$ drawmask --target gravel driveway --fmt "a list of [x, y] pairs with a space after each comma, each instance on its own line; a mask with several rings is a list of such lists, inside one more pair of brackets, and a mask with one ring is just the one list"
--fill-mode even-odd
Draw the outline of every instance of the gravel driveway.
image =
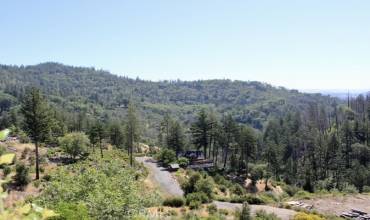
[[144, 164], [144, 166], [148, 168], [150, 173], [149, 178], [159, 186], [160, 190], [168, 196], [181, 196], [184, 194], [178, 183], [175, 178], [171, 175], [171, 173], [164, 168], [157, 165], [156, 161], [150, 157], [135, 157], [136, 161]]
[[[184, 194], [178, 183], [175, 178], [171, 174], [171, 173], [164, 168], [159, 166], [153, 158], [149, 157], [136, 157], [135, 160], [140, 163], [143, 163], [145, 167], [149, 168], [149, 177], [154, 183], [158, 185], [159, 189], [167, 196], [181, 196]], [[296, 212], [292, 210], [284, 209], [263, 205], [250, 205], [252, 213], [254, 213], [258, 210], [264, 210], [269, 213], [274, 213], [280, 218], [284, 220], [289, 220], [294, 216]], [[232, 210], [241, 209], [243, 204], [225, 202], [214, 201], [213, 203], [220, 209], [225, 209]]]

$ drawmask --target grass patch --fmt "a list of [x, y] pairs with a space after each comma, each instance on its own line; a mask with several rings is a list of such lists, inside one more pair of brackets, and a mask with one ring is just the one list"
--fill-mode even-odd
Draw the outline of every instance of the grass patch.
[[0, 141], [2, 141], [6, 140], [6, 139], [8, 136], [10, 132], [10, 130], [9, 129], [5, 129], [5, 130], [0, 131]]
[[14, 163], [15, 158], [15, 154], [13, 153], [7, 153], [9, 154], [5, 154], [1, 156], [0, 157], [0, 166], [5, 165], [9, 165]]

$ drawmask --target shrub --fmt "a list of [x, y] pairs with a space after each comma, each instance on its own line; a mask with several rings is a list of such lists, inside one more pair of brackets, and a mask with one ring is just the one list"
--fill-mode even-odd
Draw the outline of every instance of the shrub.
[[27, 147], [22, 151], [21, 158], [21, 159], [25, 159], [30, 152], [31, 150], [31, 149]]
[[31, 140], [27, 135], [25, 132], [21, 131], [18, 133], [18, 135], [20, 143], [27, 143], [31, 142]]
[[88, 214], [88, 210], [86, 206], [84, 204], [80, 203], [79, 204], [66, 202], [61, 202], [57, 204], [56, 210], [60, 216], [56, 217], [55, 217], [52, 219], [59, 220], [86, 220], [90, 219], [89, 215]]
[[370, 193], [370, 186], [364, 186], [363, 188], [363, 192], [366, 193]]
[[295, 197], [302, 199], [311, 199], [312, 196], [311, 193], [308, 192], [303, 190], [298, 191], [295, 195]]
[[205, 193], [201, 192], [194, 192], [196, 193], [191, 193], [186, 195], [186, 204], [189, 205], [193, 201], [199, 201], [201, 203], [205, 203], [210, 202], [209, 198]]
[[6, 148], [4, 146], [0, 146], [0, 156], [4, 154], [6, 152]]
[[278, 196], [274, 193], [270, 191], [269, 192], [265, 192], [260, 194], [259, 197], [260, 198], [266, 203], [270, 203], [279, 202], [280, 200]]
[[3, 171], [3, 173], [5, 177], [11, 173], [11, 168], [8, 166], [4, 166]]
[[190, 193], [195, 192], [195, 185], [197, 182], [198, 181], [202, 178], [200, 174], [197, 172], [192, 172], [190, 175], [189, 180], [183, 183], [182, 186], [183, 189], [185, 193], [186, 194]]
[[210, 177], [206, 177], [199, 180], [195, 183], [195, 188], [196, 192], [201, 192], [206, 194], [208, 198], [212, 198], [213, 188], [214, 190], [214, 185], [213, 181]]
[[342, 192], [352, 194], [358, 193], [358, 192], [357, 188], [353, 185], [351, 184], [345, 183], [342, 189]]
[[175, 211], [177, 210], [168, 210], [165, 214], [165, 216], [176, 216], [179, 214]]
[[225, 193], [227, 191], [227, 187], [223, 185], [221, 185], [220, 184], [219, 189], [222, 193]]
[[201, 203], [200, 201], [194, 200], [195, 201], [191, 201], [189, 204], [189, 208], [192, 209], [198, 209], [200, 207]]
[[240, 203], [247, 202], [249, 204], [254, 204], [258, 205], [261, 204], [265, 204], [266, 202], [264, 200], [257, 196], [249, 194], [247, 194], [243, 196], [235, 196], [229, 201], [232, 203]]
[[87, 154], [87, 149], [90, 143], [89, 138], [83, 133], [78, 132], [74, 132], [72, 133], [66, 134], [65, 136], [58, 139], [59, 143], [59, 144], [65, 153], [69, 155], [74, 159], [79, 156], [83, 156], [86, 152]]
[[330, 178], [325, 178], [327, 179], [317, 181], [317, 183], [315, 185], [315, 191], [326, 190], [328, 190], [329, 191], [335, 187], [334, 180], [332, 177]]
[[289, 185], [285, 185], [282, 187], [285, 192], [290, 196], [292, 197], [293, 196], [299, 191], [300, 191], [300, 188], [299, 188], [295, 186]]
[[250, 220], [252, 219], [251, 215], [251, 211], [249, 206], [247, 202], [244, 202], [243, 205], [242, 210], [239, 217], [240, 220]]
[[231, 192], [238, 195], [242, 195], [245, 194], [246, 191], [245, 190], [240, 184], [234, 184], [232, 188], [231, 187]]
[[188, 158], [184, 157], [179, 157], [181, 158], [178, 158], [177, 162], [179, 165], [179, 166], [184, 168], [188, 166], [189, 165], [189, 161]]
[[31, 180], [29, 176], [29, 171], [28, 167], [27, 167], [23, 164], [17, 164], [16, 167], [16, 176], [15, 174], [14, 178], [16, 185], [20, 186], [24, 186], [28, 184]]
[[167, 166], [172, 163], [176, 161], [176, 153], [172, 150], [165, 148], [164, 148], [160, 150], [156, 156], [156, 159], [162, 162], [164, 166]]
[[226, 209], [220, 209], [218, 210], [221, 215], [223, 215], [227, 216], [229, 213], [230, 212]]
[[163, 201], [163, 205], [165, 206], [174, 207], [182, 207], [185, 203], [184, 199], [181, 197], [175, 197], [171, 198], [167, 198]]
[[207, 206], [207, 210], [210, 215], [212, 215], [216, 213], [217, 212], [217, 208], [216, 205], [212, 204], [211, 204]]
[[42, 178], [43, 180], [47, 181], [47, 182], [51, 180], [51, 176], [49, 174], [45, 174]]
[[308, 214], [303, 212], [301, 212], [297, 213], [294, 217], [293, 220], [323, 220], [325, 219], [320, 217], [320, 216], [312, 214]]
[[268, 213], [264, 210], [257, 210], [255, 216], [254, 220], [279, 220], [281, 219], [277, 217], [276, 214], [272, 213]]

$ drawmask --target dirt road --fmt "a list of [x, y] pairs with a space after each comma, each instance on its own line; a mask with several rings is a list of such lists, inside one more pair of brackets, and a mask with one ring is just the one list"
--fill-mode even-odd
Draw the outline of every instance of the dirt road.
[[311, 200], [303, 200], [302, 202], [312, 205], [313, 205], [314, 209], [322, 213], [340, 215], [343, 211], [348, 211], [353, 208], [353, 209], [357, 209], [370, 213], [370, 195], [357, 194], [357, 195], [336, 196], [332, 196], [320, 198], [316, 198]]
[[152, 181], [153, 182], [158, 185], [158, 187], [162, 193], [166, 196], [181, 196], [184, 194], [179, 184], [176, 179], [172, 176], [170, 172], [165, 169], [165, 168], [158, 166], [154, 159], [150, 157], [135, 157], [136, 161], [144, 164], [149, 170], [149, 177]]
[[[158, 185], [159, 189], [167, 196], [181, 196], [184, 194], [178, 183], [174, 177], [165, 168], [158, 166], [154, 159], [150, 157], [135, 157], [136, 161], [144, 164], [149, 170], [149, 178]], [[292, 218], [296, 212], [291, 210], [278, 208], [264, 205], [251, 205], [251, 210], [253, 214], [258, 210], [264, 210], [269, 213], [275, 213], [279, 217], [284, 220], [288, 220]], [[234, 210], [242, 208], [242, 204], [235, 203], [221, 202], [215, 201], [214, 203], [219, 209], [223, 209]]]

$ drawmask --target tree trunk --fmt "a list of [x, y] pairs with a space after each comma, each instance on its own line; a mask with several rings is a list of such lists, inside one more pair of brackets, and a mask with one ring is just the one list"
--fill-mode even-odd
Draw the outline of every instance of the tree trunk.
[[38, 144], [39, 146], [38, 141], [35, 142], [35, 146], [36, 162], [36, 167], [35, 165], [36, 171], [36, 180], [40, 179], [39, 178], [39, 159]]
[[224, 160], [223, 169], [227, 168], [226, 167], [228, 155], [228, 148], [226, 148], [225, 151], [224, 156]]
[[130, 166], [133, 167], [133, 143], [130, 143]]
[[103, 150], [102, 145], [102, 141], [100, 138], [99, 143], [100, 148], [101, 158], [103, 158]]

